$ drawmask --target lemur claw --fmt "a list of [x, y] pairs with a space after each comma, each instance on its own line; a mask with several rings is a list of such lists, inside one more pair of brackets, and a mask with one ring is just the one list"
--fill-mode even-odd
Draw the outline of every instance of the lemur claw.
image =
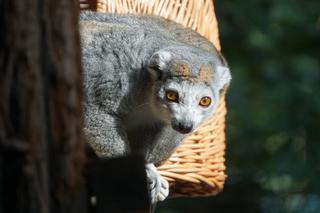
[[162, 201], [168, 196], [169, 192], [169, 185], [167, 181], [161, 177], [156, 168], [154, 165], [155, 164], [147, 164], [146, 166], [147, 180], [149, 188], [150, 193], [151, 201], [153, 204], [157, 202]]

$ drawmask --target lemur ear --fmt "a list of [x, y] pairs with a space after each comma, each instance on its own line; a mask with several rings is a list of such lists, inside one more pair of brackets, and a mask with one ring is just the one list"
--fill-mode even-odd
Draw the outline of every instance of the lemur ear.
[[217, 82], [219, 91], [227, 87], [229, 84], [231, 80], [231, 76], [230, 69], [228, 67], [224, 66], [218, 66], [217, 68], [217, 72], [218, 80]]
[[171, 53], [166, 51], [159, 51], [155, 53], [154, 53], [151, 58], [148, 65], [148, 71], [149, 71], [152, 78], [153, 79], [155, 80], [163, 77], [163, 74], [168, 71], [169, 63], [171, 59]]

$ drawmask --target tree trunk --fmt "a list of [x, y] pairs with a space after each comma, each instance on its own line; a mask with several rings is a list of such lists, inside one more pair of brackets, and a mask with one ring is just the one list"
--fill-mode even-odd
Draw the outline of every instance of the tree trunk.
[[23, 212], [38, 213], [55, 212], [84, 212], [86, 209], [83, 195], [82, 170], [84, 160], [82, 126], [82, 82], [78, 28], [78, 1], [49, 0], [39, 1], [34, 0], [20, 1], [0, 0], [0, 109], [0, 212]]

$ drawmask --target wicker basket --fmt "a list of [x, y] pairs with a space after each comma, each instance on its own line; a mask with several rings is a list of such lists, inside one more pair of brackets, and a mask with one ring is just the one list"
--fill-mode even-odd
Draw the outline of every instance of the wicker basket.
[[[225, 104], [225, 98], [222, 94], [218, 108], [214, 115], [198, 127], [191, 135], [187, 137], [183, 143], [167, 161], [162, 165], [158, 167], [160, 174], [170, 182], [170, 196], [200, 196], [215, 195], [223, 189], [224, 182], [226, 177], [225, 173], [225, 132], [224, 134], [226, 109]], [[126, 13], [137, 13], [158, 15], [182, 24], [193, 29], [210, 40], [219, 51], [220, 45], [218, 37], [218, 29], [212, 0], [80, 0], [81, 9], [86, 9], [95, 10], [101, 12]]]

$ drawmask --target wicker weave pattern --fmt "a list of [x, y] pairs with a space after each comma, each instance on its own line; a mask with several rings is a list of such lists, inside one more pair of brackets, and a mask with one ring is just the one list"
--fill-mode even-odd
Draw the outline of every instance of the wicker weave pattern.
[[[224, 158], [225, 152], [225, 132], [224, 134], [226, 109], [224, 99], [226, 99], [222, 94], [218, 108], [214, 115], [198, 127], [191, 135], [187, 137], [183, 143], [168, 160], [162, 165], [158, 169], [161, 175], [169, 181], [170, 185], [170, 196], [199, 196], [214, 195], [221, 191], [226, 177], [225, 172]], [[96, 10], [100, 12], [127, 13], [149, 14], [158, 15], [182, 24], [193, 29], [205, 37], [213, 43], [218, 50], [220, 50], [220, 45], [218, 37], [218, 29], [212, 0], [98, 0], [97, 2], [93, 0], [80, 0], [81, 9], [87, 9]]]

